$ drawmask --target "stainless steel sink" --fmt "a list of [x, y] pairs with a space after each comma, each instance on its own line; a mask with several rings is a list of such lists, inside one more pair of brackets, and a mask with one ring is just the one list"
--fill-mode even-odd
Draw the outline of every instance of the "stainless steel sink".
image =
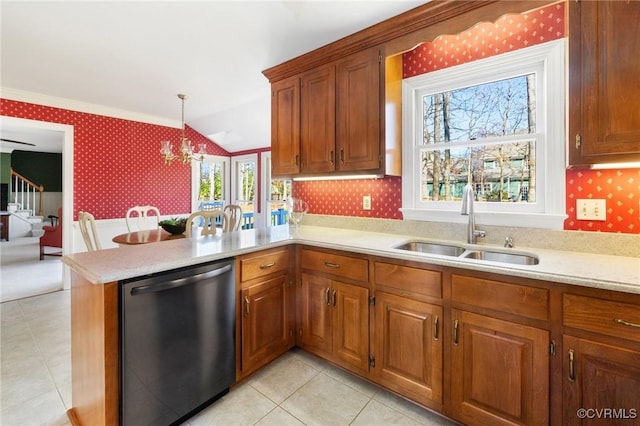
[[505, 264], [526, 265], [537, 265], [539, 261], [537, 256], [521, 253], [510, 253], [483, 249], [475, 247], [471, 248], [467, 248], [455, 245], [421, 241], [410, 241], [394, 247], [396, 249], [428, 254], [456, 257], [475, 260], [496, 262]]
[[464, 258], [489, 261], [512, 264], [527, 265], [537, 265], [540, 260], [536, 257], [531, 255], [511, 253], [498, 252], [483, 250], [466, 251], [462, 257]]
[[452, 245], [424, 242], [414, 241], [416, 242], [410, 242], [394, 247], [397, 249], [431, 254], [451, 256], [459, 256], [466, 250], [462, 247]]

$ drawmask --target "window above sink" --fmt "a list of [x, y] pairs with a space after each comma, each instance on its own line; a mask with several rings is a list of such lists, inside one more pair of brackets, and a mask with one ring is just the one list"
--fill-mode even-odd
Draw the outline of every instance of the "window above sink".
[[562, 229], [565, 216], [565, 142], [565, 74], [564, 39], [550, 42], [481, 60], [409, 78], [403, 81], [403, 215], [405, 219], [456, 222], [463, 222], [464, 218], [459, 215], [462, 189], [471, 178], [478, 196], [476, 203], [477, 223], [482, 224]]

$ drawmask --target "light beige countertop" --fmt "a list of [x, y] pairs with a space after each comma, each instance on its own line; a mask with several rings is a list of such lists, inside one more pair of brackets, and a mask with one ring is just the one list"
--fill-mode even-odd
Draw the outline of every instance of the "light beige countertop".
[[63, 262], [91, 282], [97, 284], [117, 281], [235, 256], [255, 251], [295, 243], [400, 259], [424, 262], [431, 264], [489, 272], [575, 285], [640, 294], [640, 258], [523, 247], [508, 249], [499, 246], [482, 244], [475, 247], [507, 252], [531, 254], [539, 257], [539, 265], [515, 265], [440, 255], [417, 253], [392, 248], [407, 241], [424, 240], [452, 244], [469, 248], [474, 247], [459, 241], [433, 239], [397, 234], [315, 226], [301, 226], [296, 232], [285, 226], [271, 228], [241, 231], [210, 236], [179, 239], [157, 243], [116, 248], [93, 252], [75, 253], [63, 257]]

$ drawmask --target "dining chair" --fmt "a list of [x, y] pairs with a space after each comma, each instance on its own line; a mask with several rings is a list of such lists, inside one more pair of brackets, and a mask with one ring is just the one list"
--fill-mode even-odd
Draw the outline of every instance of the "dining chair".
[[240, 227], [242, 221], [243, 215], [242, 209], [239, 205], [229, 204], [222, 209], [225, 214], [223, 225], [223, 232], [228, 232], [237, 231]]
[[202, 230], [200, 235], [209, 235], [216, 234], [217, 230], [216, 222], [224, 224], [227, 221], [225, 213], [219, 209], [214, 210], [202, 210], [194, 212], [187, 218], [185, 231], [186, 237], [191, 237], [192, 233], [192, 229], [194, 222], [197, 218], [202, 218]]
[[[138, 230], [141, 230], [159, 227], [160, 213], [158, 208], [153, 206], [138, 206], [136, 205], [128, 210], [125, 217], [128, 232], [132, 232], [132, 226], [135, 218], [137, 217], [137, 224]], [[153, 215], [149, 215], [149, 213], [154, 213]], [[155, 226], [151, 225], [155, 222]]]
[[97, 233], [94, 216], [91, 213], [80, 211], [78, 215], [80, 229], [86, 246], [89, 251], [101, 250], [101, 246]]

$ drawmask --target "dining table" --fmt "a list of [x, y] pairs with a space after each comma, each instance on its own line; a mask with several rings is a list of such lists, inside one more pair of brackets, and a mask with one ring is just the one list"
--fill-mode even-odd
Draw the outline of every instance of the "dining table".
[[124, 233], [111, 238], [113, 242], [121, 245], [135, 245], [159, 242], [175, 239], [186, 238], [185, 234], [172, 234], [161, 228], [142, 230]]

